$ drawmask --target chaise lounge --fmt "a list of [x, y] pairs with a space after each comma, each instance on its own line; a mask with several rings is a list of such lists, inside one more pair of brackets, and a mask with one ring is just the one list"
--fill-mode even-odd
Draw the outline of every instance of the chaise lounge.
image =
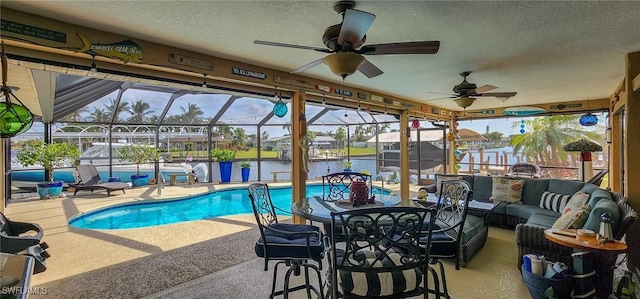
[[96, 168], [94, 164], [84, 164], [76, 166], [77, 171], [80, 179], [80, 183], [70, 184], [69, 183], [69, 187], [75, 188], [74, 195], [76, 195], [78, 191], [83, 190], [87, 190], [91, 191], [103, 189], [107, 192], [108, 197], [112, 191], [121, 190], [125, 194], [125, 189], [129, 186], [127, 183], [119, 182], [111, 182], [103, 183]]

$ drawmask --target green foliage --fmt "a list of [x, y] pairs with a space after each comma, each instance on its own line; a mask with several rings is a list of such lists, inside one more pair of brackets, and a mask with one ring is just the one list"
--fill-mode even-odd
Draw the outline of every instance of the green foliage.
[[344, 161], [343, 162], [344, 168], [347, 169], [352, 169], [352, 162], [350, 160], [346, 160]]
[[241, 168], [250, 168], [251, 166], [251, 164], [249, 162], [245, 161], [241, 163]]
[[140, 174], [139, 167], [140, 163], [149, 163], [154, 162], [158, 160], [160, 156], [158, 149], [148, 144], [129, 144], [124, 146], [120, 150], [120, 161], [127, 162], [132, 162], [136, 164], [137, 172], [138, 176]]
[[367, 175], [371, 175], [370, 171], [366, 169], [362, 169], [361, 171], [360, 169], [360, 173]]
[[219, 162], [230, 162], [234, 160], [235, 158], [236, 152], [232, 150], [226, 149], [222, 149], [214, 148], [211, 152], [211, 157], [214, 159]]
[[78, 148], [67, 143], [57, 143], [47, 144], [39, 139], [31, 144], [27, 144], [23, 149], [17, 152], [17, 159], [26, 167], [39, 164], [46, 170], [49, 171], [50, 182], [53, 182], [53, 169], [59, 167], [65, 166], [65, 163], [76, 159], [81, 155]]

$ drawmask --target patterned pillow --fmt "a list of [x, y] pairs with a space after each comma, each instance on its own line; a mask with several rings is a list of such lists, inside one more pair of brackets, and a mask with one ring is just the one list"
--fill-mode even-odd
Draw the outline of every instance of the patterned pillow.
[[492, 177], [492, 194], [490, 200], [496, 204], [501, 201], [511, 203], [521, 203], [522, 190], [526, 180], [518, 179], [514, 179], [499, 177]]
[[345, 292], [356, 295], [366, 297], [374, 297], [387, 296], [417, 289], [422, 281], [422, 272], [419, 268], [399, 269], [393, 269], [392, 267], [401, 266], [407, 261], [403, 262], [400, 254], [394, 253], [390, 253], [384, 258], [376, 257], [376, 253], [367, 249], [363, 249], [355, 253], [350, 259], [353, 265], [362, 264], [375, 268], [388, 267], [394, 270], [375, 272], [359, 272], [340, 269], [339, 273], [340, 285]]
[[562, 211], [563, 215], [571, 211], [573, 211], [577, 209], [580, 209], [586, 204], [590, 197], [590, 195], [584, 192], [580, 191], [578, 191], [571, 197]]
[[551, 228], [566, 229], [579, 229], [583, 227], [586, 222], [591, 211], [591, 206], [587, 205], [582, 209], [578, 209], [564, 214], [559, 218], [556, 221]]
[[[539, 207], [556, 212], [562, 213], [564, 210], [566, 205], [570, 198], [570, 195], [565, 195], [551, 192], [547, 191], [544, 191], [541, 198], [540, 202]], [[584, 203], [581, 205], [580, 206], [584, 205]]]
[[440, 192], [441, 183], [444, 181], [461, 180], [464, 178], [461, 176], [440, 175], [439, 174], [436, 178], [436, 194], [439, 194]]

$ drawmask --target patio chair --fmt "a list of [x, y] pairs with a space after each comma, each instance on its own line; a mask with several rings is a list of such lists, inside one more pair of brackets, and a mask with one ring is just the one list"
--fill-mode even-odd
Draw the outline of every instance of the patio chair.
[[529, 177], [535, 178], [539, 178], [541, 173], [541, 169], [538, 165], [531, 163], [525, 162], [520, 163], [516, 163], [510, 166], [507, 173], [508, 176]]
[[335, 201], [348, 199], [349, 189], [353, 181], [362, 181], [367, 182], [369, 190], [369, 198], [372, 194], [372, 184], [371, 175], [357, 172], [338, 172], [325, 175], [322, 177], [323, 181], [323, 199], [326, 201]]
[[75, 188], [74, 195], [76, 195], [78, 191], [83, 190], [87, 190], [91, 191], [103, 189], [107, 192], [108, 197], [112, 191], [118, 190], [122, 190], [123, 193], [125, 193], [125, 189], [129, 186], [127, 183], [119, 182], [111, 182], [103, 183], [96, 168], [94, 164], [83, 164], [81, 165], [77, 165], [76, 168], [78, 175], [80, 179], [79, 183], [69, 184], [69, 187]]
[[[312, 225], [279, 223], [270, 195], [268, 185], [263, 183], [254, 183], [248, 186], [248, 191], [254, 213], [260, 232], [260, 238], [255, 244], [254, 248], [257, 256], [264, 258], [264, 271], [268, 271], [268, 264], [270, 260], [278, 261], [275, 265], [270, 298], [281, 295], [288, 299], [289, 293], [303, 289], [307, 291], [307, 297], [311, 299], [311, 292], [315, 293], [319, 298], [324, 298], [324, 294], [320, 271], [322, 267], [322, 260], [324, 256], [324, 237], [319, 228]], [[282, 264], [289, 266], [284, 278], [284, 288], [276, 292], [276, 284], [278, 268]], [[296, 275], [300, 274], [300, 269], [304, 267], [305, 283], [295, 287], [289, 287], [289, 281], [292, 273]], [[319, 289], [309, 283], [309, 268], [316, 272], [319, 285]], [[318, 265], [307, 262], [310, 260], [316, 261]]]
[[[41, 242], [43, 235], [43, 230], [41, 226], [35, 223], [22, 222], [12, 221], [8, 219], [0, 211], [0, 253], [17, 254], [34, 257], [34, 265], [33, 272], [34, 274], [42, 272], [46, 270], [45, 260], [50, 257], [49, 253], [45, 251], [49, 247], [46, 242]], [[0, 265], [1, 270], [3, 265]]]
[[436, 286], [436, 290], [442, 288], [445, 298], [450, 298], [448, 291], [445, 272], [441, 259], [450, 258], [454, 259], [456, 271], [460, 269], [460, 242], [463, 235], [468, 205], [473, 193], [469, 184], [463, 180], [442, 181], [440, 196], [435, 206], [437, 212], [435, 218], [435, 225], [426, 225], [427, 229], [432, 229], [432, 236], [431, 240], [421, 240], [421, 246], [430, 248], [429, 256], [432, 264], [438, 264], [440, 273], [441, 286]]
[[586, 182], [599, 186], [600, 186], [603, 180], [604, 176], [608, 173], [608, 169], [605, 169], [600, 171], [590, 179]]
[[[423, 223], [434, 221], [435, 210], [415, 207], [387, 207], [385, 208], [357, 209], [331, 213], [333, 227], [343, 227], [347, 242], [337, 242], [335, 236], [332, 237], [330, 256], [332, 298], [404, 298], [418, 296], [429, 298], [428, 279], [429, 273], [434, 273], [429, 267], [429, 246], [431, 239], [430, 231], [422, 231]], [[418, 243], [422, 239], [425, 246]]]

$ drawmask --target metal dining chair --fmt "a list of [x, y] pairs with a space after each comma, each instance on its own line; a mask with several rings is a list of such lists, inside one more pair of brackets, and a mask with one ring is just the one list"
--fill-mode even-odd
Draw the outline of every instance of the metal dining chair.
[[454, 258], [456, 271], [460, 269], [460, 242], [463, 235], [469, 202], [473, 192], [469, 184], [463, 180], [441, 181], [440, 195], [438, 201], [434, 206], [436, 210], [435, 220], [424, 226], [427, 231], [432, 230], [432, 236], [429, 240], [425, 238], [421, 239], [421, 247], [430, 248], [429, 253], [431, 264], [438, 264], [440, 272], [439, 277], [441, 285], [437, 285], [437, 281], [434, 279], [436, 293], [436, 297], [440, 297], [439, 291], [442, 287], [444, 298], [451, 298], [447, 285], [445, 271], [441, 259]]
[[[346, 238], [344, 242], [337, 242], [335, 238], [331, 238], [330, 258], [332, 298], [403, 298], [417, 296], [428, 297], [429, 256], [428, 246], [431, 240], [430, 231], [425, 232], [422, 228], [424, 222], [434, 222], [435, 209], [412, 207], [388, 207], [384, 208], [358, 209], [331, 213], [333, 227], [339, 226], [344, 228], [343, 233]], [[419, 241], [426, 245], [422, 247]]]
[[[277, 218], [276, 211], [271, 199], [268, 185], [263, 183], [254, 183], [248, 186], [248, 191], [254, 213], [260, 232], [260, 238], [255, 244], [255, 251], [258, 256], [264, 258], [264, 271], [268, 271], [268, 263], [272, 260], [278, 261], [275, 265], [270, 298], [281, 295], [286, 299], [290, 292], [306, 289], [307, 297], [311, 299], [311, 292], [315, 293], [319, 298], [324, 298], [324, 291], [320, 272], [322, 268], [322, 260], [324, 256], [324, 237], [319, 228], [312, 225], [279, 223]], [[276, 286], [278, 267], [281, 263], [289, 266], [284, 278], [284, 286], [282, 290], [276, 291]], [[300, 269], [304, 269], [305, 283], [295, 287], [289, 287], [290, 274], [299, 275]], [[316, 272], [319, 285], [319, 289], [310, 284], [309, 269]], [[315, 261], [317, 265], [310, 263], [309, 259]]]
[[359, 181], [366, 182], [369, 190], [368, 192], [369, 198], [373, 195], [371, 175], [357, 172], [338, 172], [325, 175], [322, 177], [323, 181], [323, 199], [326, 201], [335, 201], [349, 199], [348, 195], [353, 182]]

